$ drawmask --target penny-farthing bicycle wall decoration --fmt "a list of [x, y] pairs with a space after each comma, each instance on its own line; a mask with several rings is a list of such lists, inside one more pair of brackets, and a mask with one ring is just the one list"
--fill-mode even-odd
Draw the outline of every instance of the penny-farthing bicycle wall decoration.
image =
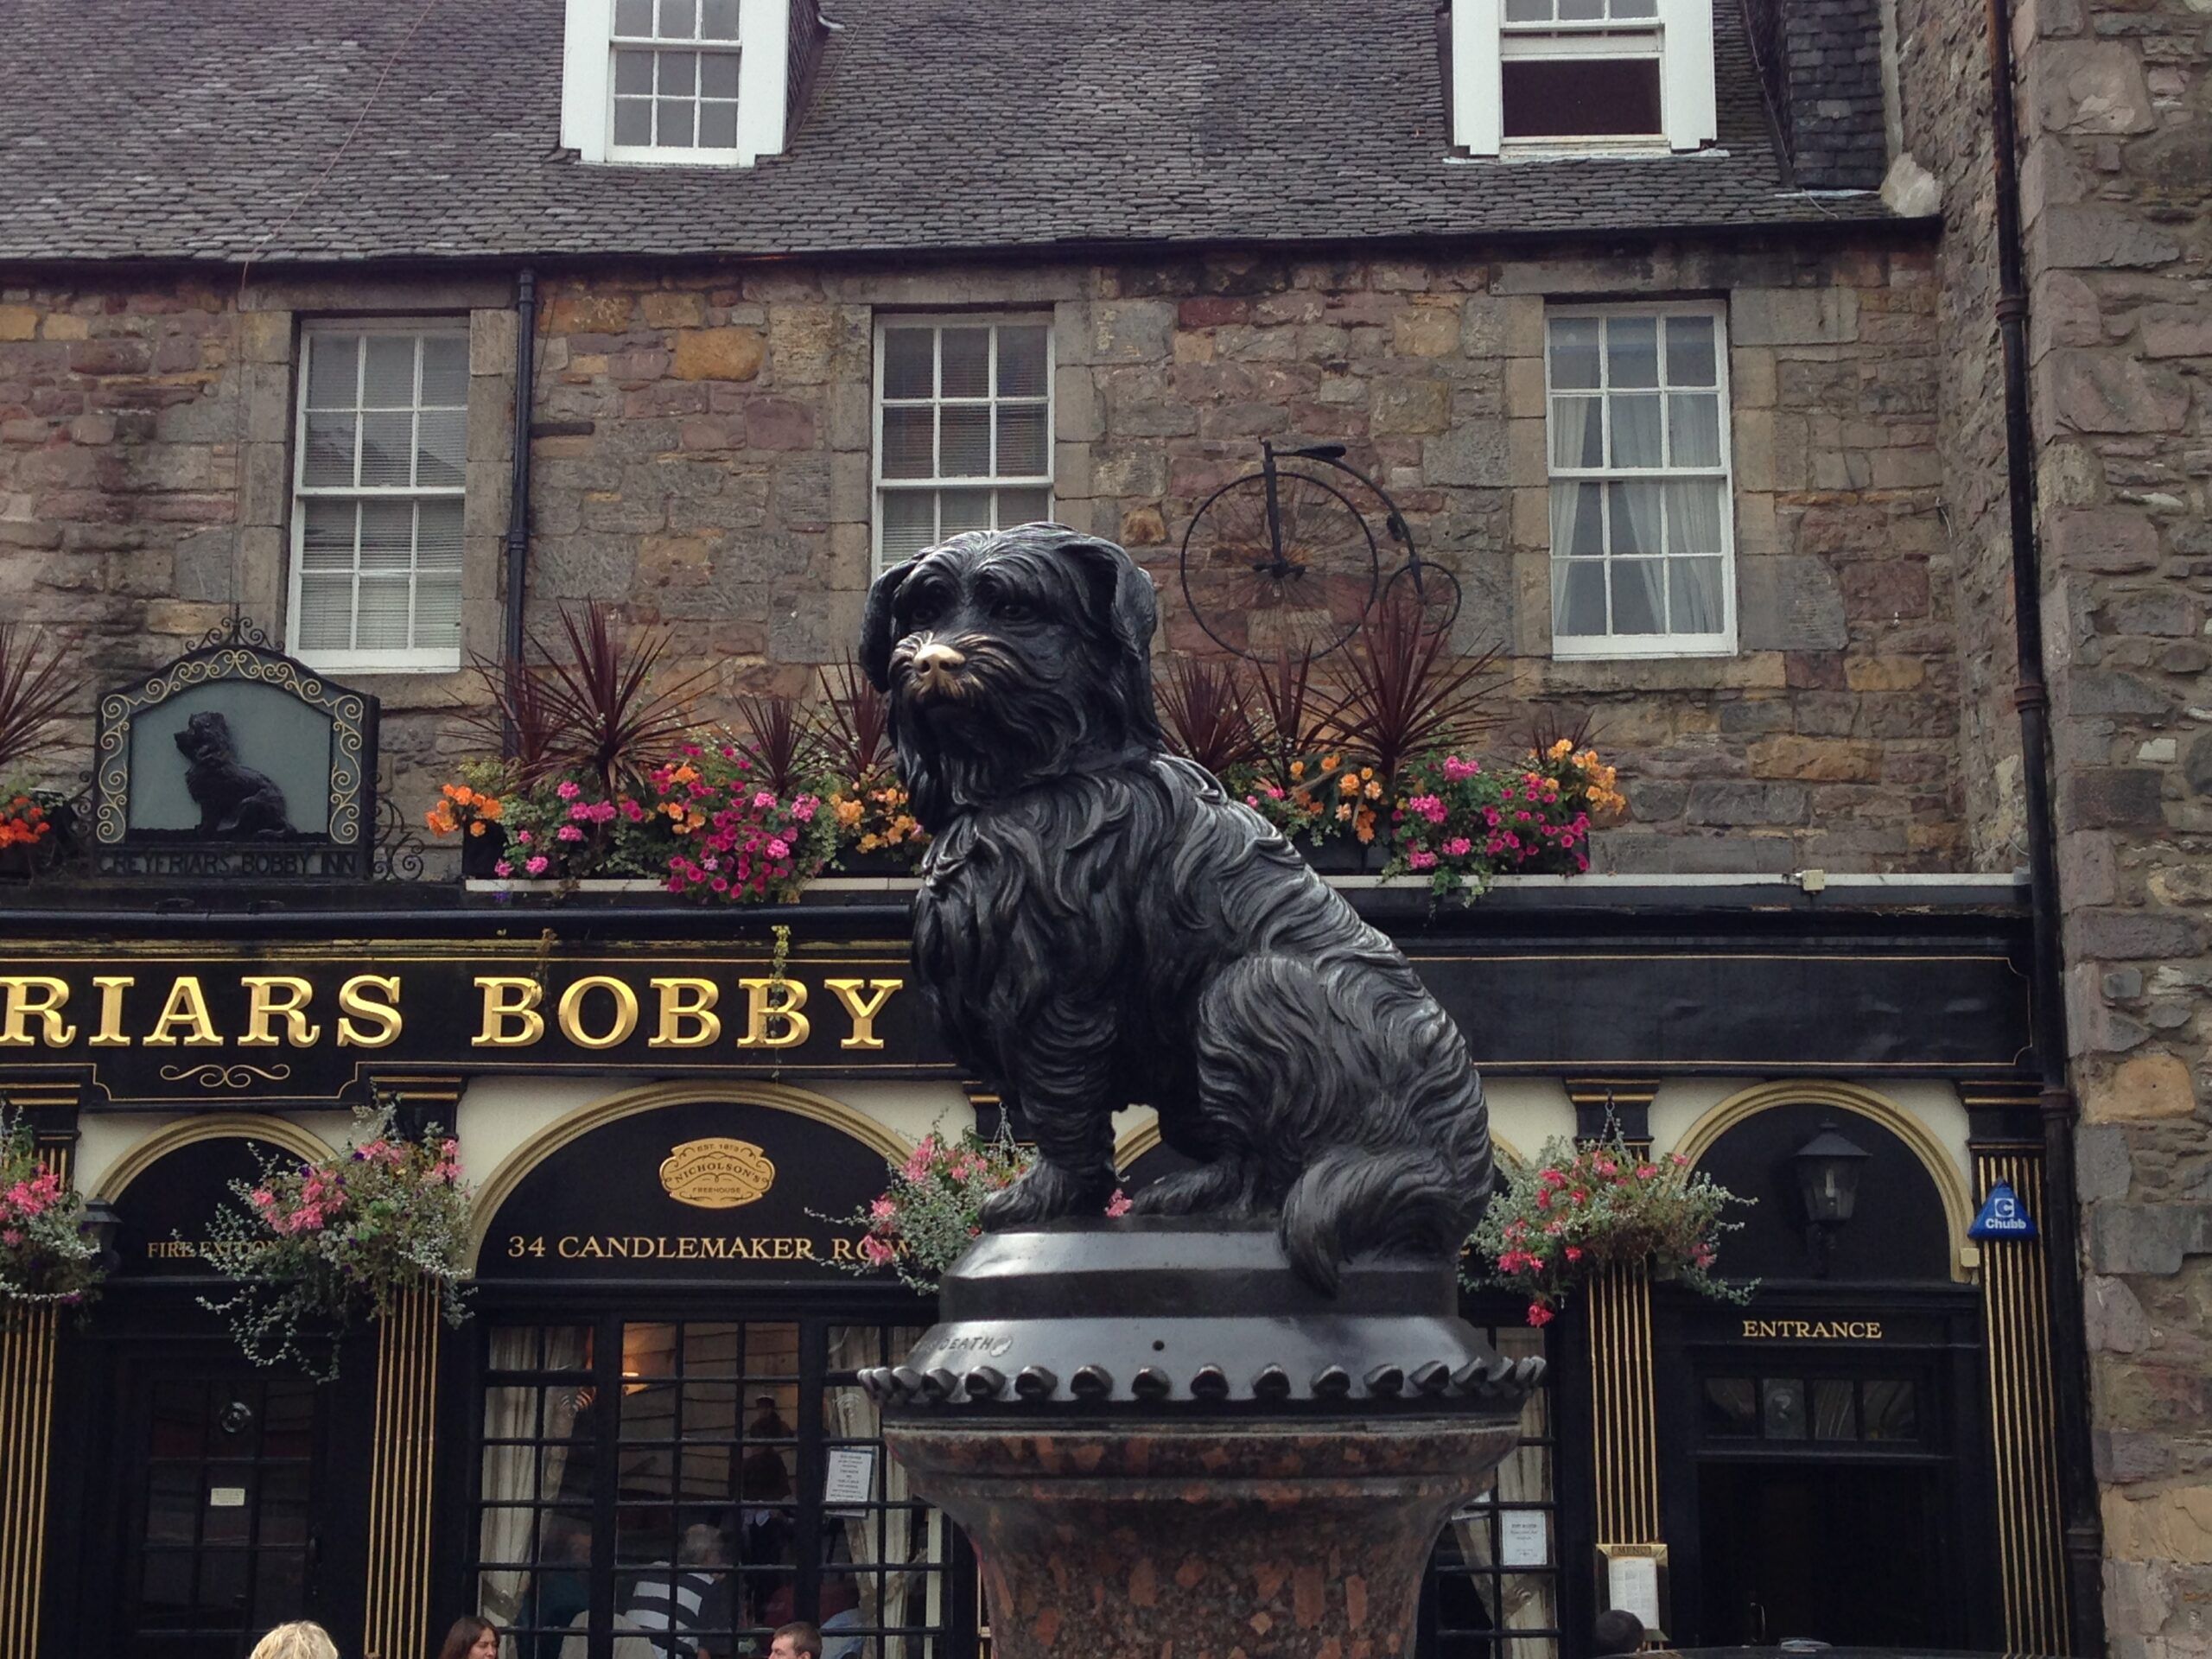
[[[1222, 650], [1255, 664], [1324, 658], [1350, 640], [1378, 602], [1417, 606], [1427, 632], [1449, 630], [1460, 607], [1460, 586], [1449, 570], [1421, 558], [1402, 512], [1379, 483], [1346, 461], [1344, 445], [1327, 444], [1280, 450], [1263, 440], [1261, 468], [1226, 483], [1200, 504], [1183, 539], [1179, 570], [1182, 592], [1200, 629]], [[1390, 553], [1387, 575], [1384, 552], [1362, 504], [1378, 509]]]

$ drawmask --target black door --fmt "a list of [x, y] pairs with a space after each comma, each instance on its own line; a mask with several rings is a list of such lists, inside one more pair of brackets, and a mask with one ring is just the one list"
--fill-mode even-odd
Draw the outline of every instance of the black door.
[[212, 1359], [194, 1363], [146, 1357], [129, 1361], [122, 1391], [118, 1463], [120, 1547], [114, 1560], [114, 1600], [122, 1650], [138, 1659], [239, 1659], [270, 1626], [305, 1616], [312, 1603], [318, 1548], [314, 1522], [321, 1435], [317, 1391], [305, 1377], [261, 1372], [241, 1360]]
[[1808, 1637], [1837, 1645], [1906, 1646], [1925, 1643], [1943, 1626], [1934, 1525], [1942, 1497], [1936, 1470], [1922, 1465], [1895, 1467], [1754, 1463], [1705, 1465], [1700, 1471], [1700, 1536], [1705, 1560], [1700, 1636], [1713, 1644], [1766, 1644]]

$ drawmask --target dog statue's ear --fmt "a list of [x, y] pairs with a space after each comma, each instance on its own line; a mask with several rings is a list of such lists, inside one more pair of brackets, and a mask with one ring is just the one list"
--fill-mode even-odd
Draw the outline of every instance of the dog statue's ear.
[[876, 578], [870, 588], [865, 607], [859, 656], [861, 666], [877, 690], [888, 692], [890, 656], [896, 639], [893, 613], [897, 592], [918, 560], [910, 559], [887, 569]]
[[1122, 547], [1105, 540], [1084, 537], [1063, 542], [1059, 550], [1079, 565], [1090, 588], [1096, 613], [1128, 653], [1147, 659], [1157, 621], [1156, 592], [1151, 577]]

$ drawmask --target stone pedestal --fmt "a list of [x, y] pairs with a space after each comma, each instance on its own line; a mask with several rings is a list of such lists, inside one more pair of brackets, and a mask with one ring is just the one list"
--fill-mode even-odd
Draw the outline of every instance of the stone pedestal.
[[1068, 1225], [985, 1238], [946, 1276], [938, 1324], [900, 1368], [863, 1372], [861, 1382], [885, 1404], [885, 1438], [922, 1495], [964, 1529], [982, 1562], [988, 1618], [1001, 1659], [1389, 1659], [1409, 1650], [1421, 1573], [1441, 1526], [1516, 1445], [1520, 1403], [1541, 1373], [1541, 1361], [1502, 1359], [1458, 1316], [1451, 1263], [1355, 1262], [1332, 1299], [1292, 1275], [1268, 1227], [1144, 1219]]

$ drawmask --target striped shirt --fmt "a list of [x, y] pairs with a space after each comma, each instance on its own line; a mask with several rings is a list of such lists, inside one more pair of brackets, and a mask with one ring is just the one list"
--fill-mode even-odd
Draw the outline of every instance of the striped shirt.
[[675, 1568], [663, 1562], [644, 1568], [644, 1575], [636, 1583], [621, 1615], [642, 1633], [666, 1632], [653, 1643], [657, 1650], [677, 1659], [696, 1659], [698, 1634], [706, 1629], [702, 1610], [717, 1586], [717, 1576], [692, 1567]]

